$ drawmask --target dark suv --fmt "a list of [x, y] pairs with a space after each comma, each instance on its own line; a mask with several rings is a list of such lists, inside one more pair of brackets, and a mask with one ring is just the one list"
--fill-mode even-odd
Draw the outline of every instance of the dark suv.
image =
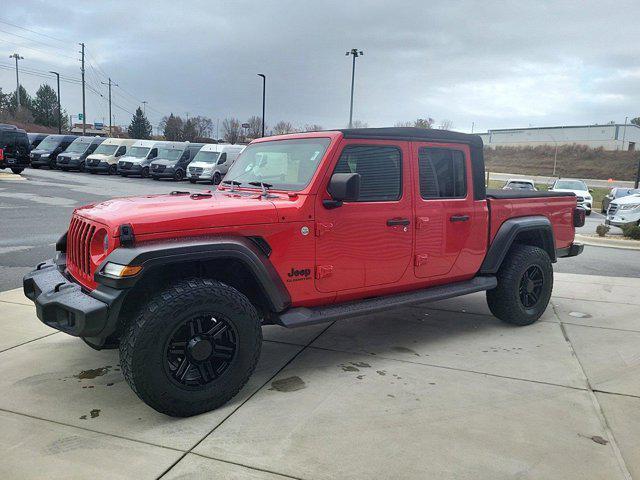
[[74, 140], [64, 152], [58, 155], [56, 163], [58, 168], [64, 171], [75, 170], [84, 171], [86, 157], [95, 151], [95, 149], [106, 139], [103, 137], [79, 137]]
[[50, 135], [43, 139], [36, 149], [31, 151], [31, 166], [36, 169], [42, 166], [49, 166], [50, 169], [55, 169], [57, 165], [56, 164], [57, 156], [66, 149], [78, 137], [74, 135]]
[[12, 125], [0, 124], [0, 169], [10, 168], [13, 173], [18, 174], [22, 172], [25, 167], [29, 166], [29, 140], [25, 131]]

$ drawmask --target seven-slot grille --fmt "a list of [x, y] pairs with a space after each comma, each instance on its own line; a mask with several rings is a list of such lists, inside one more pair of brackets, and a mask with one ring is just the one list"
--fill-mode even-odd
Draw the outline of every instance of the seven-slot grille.
[[577, 202], [579, 203], [584, 202], [584, 197], [580, 196], [577, 196]]
[[68, 164], [70, 159], [69, 157], [63, 156], [58, 156], [59, 163], [64, 164]]
[[154, 173], [155, 172], [162, 172], [165, 170], [166, 166], [165, 165], [157, 164], [152, 165]]
[[126, 169], [130, 169], [132, 166], [132, 162], [119, 162], [119, 166], [122, 168]]
[[91, 258], [90, 249], [91, 241], [97, 228], [87, 221], [79, 217], [74, 216], [71, 221], [67, 236], [67, 265], [73, 273], [78, 273], [85, 276], [86, 278], [91, 279]]
[[618, 205], [616, 204], [610, 204], [608, 209], [607, 214], [611, 216], [615, 215], [618, 209]]
[[203, 168], [201, 167], [189, 167], [189, 172], [192, 174], [202, 174], [203, 170]]
[[98, 159], [89, 159], [88, 161], [87, 159], [87, 164], [93, 166], [98, 166], [100, 162], [100, 160]]

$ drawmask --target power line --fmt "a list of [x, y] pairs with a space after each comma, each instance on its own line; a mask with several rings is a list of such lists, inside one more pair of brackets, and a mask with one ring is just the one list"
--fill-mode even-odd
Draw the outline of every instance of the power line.
[[[13, 45], [22, 49], [22, 48], [30, 50], [47, 55], [51, 55], [52, 53], [53, 52], [48, 52], [33, 47], [25, 46], [24, 44], [13, 42], [4, 38], [0, 37], [0, 41], [1, 40], [5, 43], [7, 43]], [[58, 53], [56, 53], [56, 55], [74, 60], [76, 60], [76, 58]]]
[[51, 45], [50, 43], [47, 43], [17, 34], [15, 33], [0, 29], [0, 32], [15, 36], [23, 39], [43, 45], [49, 48], [57, 49], [58, 50], [62, 50], [62, 48], [58, 46]]
[[63, 40], [62, 40], [53, 36], [46, 34], [20, 26], [5, 20], [0, 19], [0, 23], [2, 23], [8, 25], [39, 35], [67, 44], [70, 42]]

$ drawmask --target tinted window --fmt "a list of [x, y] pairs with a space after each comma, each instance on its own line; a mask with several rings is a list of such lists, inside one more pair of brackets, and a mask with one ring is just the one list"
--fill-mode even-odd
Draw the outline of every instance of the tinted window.
[[401, 154], [399, 149], [395, 147], [379, 146], [347, 146], [342, 152], [335, 169], [333, 173], [360, 173], [360, 193], [358, 201], [387, 201], [398, 200], [401, 195]]
[[440, 148], [430, 148], [424, 147], [419, 149], [419, 175], [420, 191], [422, 198], [426, 199], [433, 198], [461, 198], [466, 196], [466, 185], [465, 158], [463, 152], [456, 150]]
[[557, 189], [578, 190], [579, 191], [587, 191], [588, 189], [585, 183], [579, 180], [559, 180], [555, 183], [554, 188]]

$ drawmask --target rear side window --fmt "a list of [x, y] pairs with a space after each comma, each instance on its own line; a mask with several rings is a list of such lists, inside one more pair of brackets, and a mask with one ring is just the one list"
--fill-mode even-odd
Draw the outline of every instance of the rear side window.
[[419, 174], [420, 192], [423, 199], [442, 198], [465, 198], [467, 193], [464, 152], [458, 150], [441, 148], [421, 147], [418, 152]]
[[402, 178], [401, 153], [400, 148], [389, 146], [347, 146], [343, 150], [333, 173], [357, 173], [361, 175], [360, 188], [359, 202], [392, 201], [400, 199], [402, 191], [401, 176]]

